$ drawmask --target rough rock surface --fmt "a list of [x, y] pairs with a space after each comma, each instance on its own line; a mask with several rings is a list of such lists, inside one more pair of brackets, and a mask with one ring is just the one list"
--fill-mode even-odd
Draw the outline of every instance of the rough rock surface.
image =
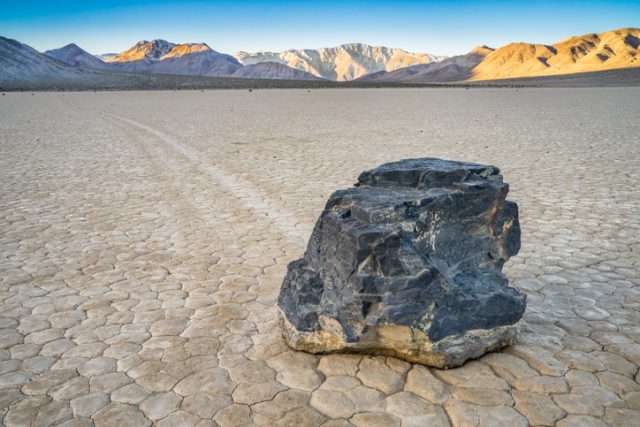
[[290, 264], [279, 295], [283, 333], [287, 342], [292, 348], [315, 353], [351, 351], [387, 355], [442, 368], [457, 366], [490, 350], [510, 344], [515, 334], [516, 324], [525, 311], [525, 297], [509, 285], [501, 271], [504, 263], [520, 249], [520, 233], [517, 204], [505, 200], [509, 189], [497, 167], [429, 158], [422, 158], [386, 164], [361, 174], [355, 187], [337, 191], [331, 196], [314, 229], [304, 257]]

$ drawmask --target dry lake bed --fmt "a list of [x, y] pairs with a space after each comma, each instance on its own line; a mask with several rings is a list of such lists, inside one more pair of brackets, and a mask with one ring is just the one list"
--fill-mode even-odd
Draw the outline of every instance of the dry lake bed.
[[[0, 100], [0, 419], [6, 426], [136, 426], [149, 425], [434, 426], [458, 425], [633, 426], [640, 417], [640, 88], [592, 89], [360, 89], [71, 93], [6, 93]], [[453, 370], [429, 369], [390, 358], [347, 355], [315, 356], [287, 349], [277, 327], [276, 299], [287, 263], [301, 256], [314, 223], [331, 191], [352, 185], [360, 171], [394, 160], [429, 156], [499, 165], [521, 211], [522, 249], [505, 267], [506, 276], [529, 297], [517, 344]]]

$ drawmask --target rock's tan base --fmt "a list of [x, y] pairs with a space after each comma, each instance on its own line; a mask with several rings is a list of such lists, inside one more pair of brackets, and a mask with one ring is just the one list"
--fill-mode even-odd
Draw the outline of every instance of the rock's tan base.
[[285, 315], [280, 311], [280, 324], [284, 339], [291, 348], [315, 354], [336, 353], [361, 353], [375, 355], [393, 356], [408, 361], [438, 368], [452, 368], [460, 366], [467, 360], [479, 357], [485, 353], [510, 345], [513, 341], [517, 330], [517, 325], [501, 326], [490, 330], [480, 329], [470, 331], [462, 336], [450, 337], [434, 342], [430, 340], [426, 334], [417, 328], [395, 325], [384, 325], [368, 329], [364, 339], [354, 343], [348, 342], [340, 324], [335, 319], [322, 315], [319, 320], [322, 330], [313, 332], [300, 332], [287, 320]]

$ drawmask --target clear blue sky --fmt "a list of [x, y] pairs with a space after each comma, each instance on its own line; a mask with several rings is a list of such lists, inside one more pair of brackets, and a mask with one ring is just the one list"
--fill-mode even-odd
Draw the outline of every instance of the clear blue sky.
[[225, 52], [327, 47], [349, 42], [362, 42], [402, 48], [407, 50], [449, 55], [465, 53], [478, 44], [485, 44], [496, 47], [513, 41], [551, 43], [570, 36], [619, 28], [640, 26], [640, 0], [578, 1], [354, 1], [184, 1], [66, 1], [0, 0], [0, 35], [17, 39], [39, 50], [45, 50], [74, 42], [92, 53], [120, 52], [142, 39], [162, 38], [175, 42], [206, 42], [214, 49]]

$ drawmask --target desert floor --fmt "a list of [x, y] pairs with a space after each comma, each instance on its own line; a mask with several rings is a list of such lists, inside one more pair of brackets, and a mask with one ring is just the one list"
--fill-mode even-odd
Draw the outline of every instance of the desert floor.
[[[104, 426], [269, 425], [381, 426], [500, 425], [619, 426], [637, 423], [640, 416], [640, 88], [627, 89], [360, 89], [72, 93], [9, 93], [0, 98], [0, 418], [7, 426], [28, 425]], [[276, 299], [287, 263], [301, 256], [315, 220], [331, 191], [352, 185], [360, 171], [390, 161], [422, 155], [497, 164], [511, 186], [510, 198], [520, 204], [523, 248], [504, 268], [513, 285], [528, 294], [528, 306], [517, 344], [450, 371], [431, 369], [390, 358], [343, 355], [316, 356], [287, 350], [277, 328]]]

